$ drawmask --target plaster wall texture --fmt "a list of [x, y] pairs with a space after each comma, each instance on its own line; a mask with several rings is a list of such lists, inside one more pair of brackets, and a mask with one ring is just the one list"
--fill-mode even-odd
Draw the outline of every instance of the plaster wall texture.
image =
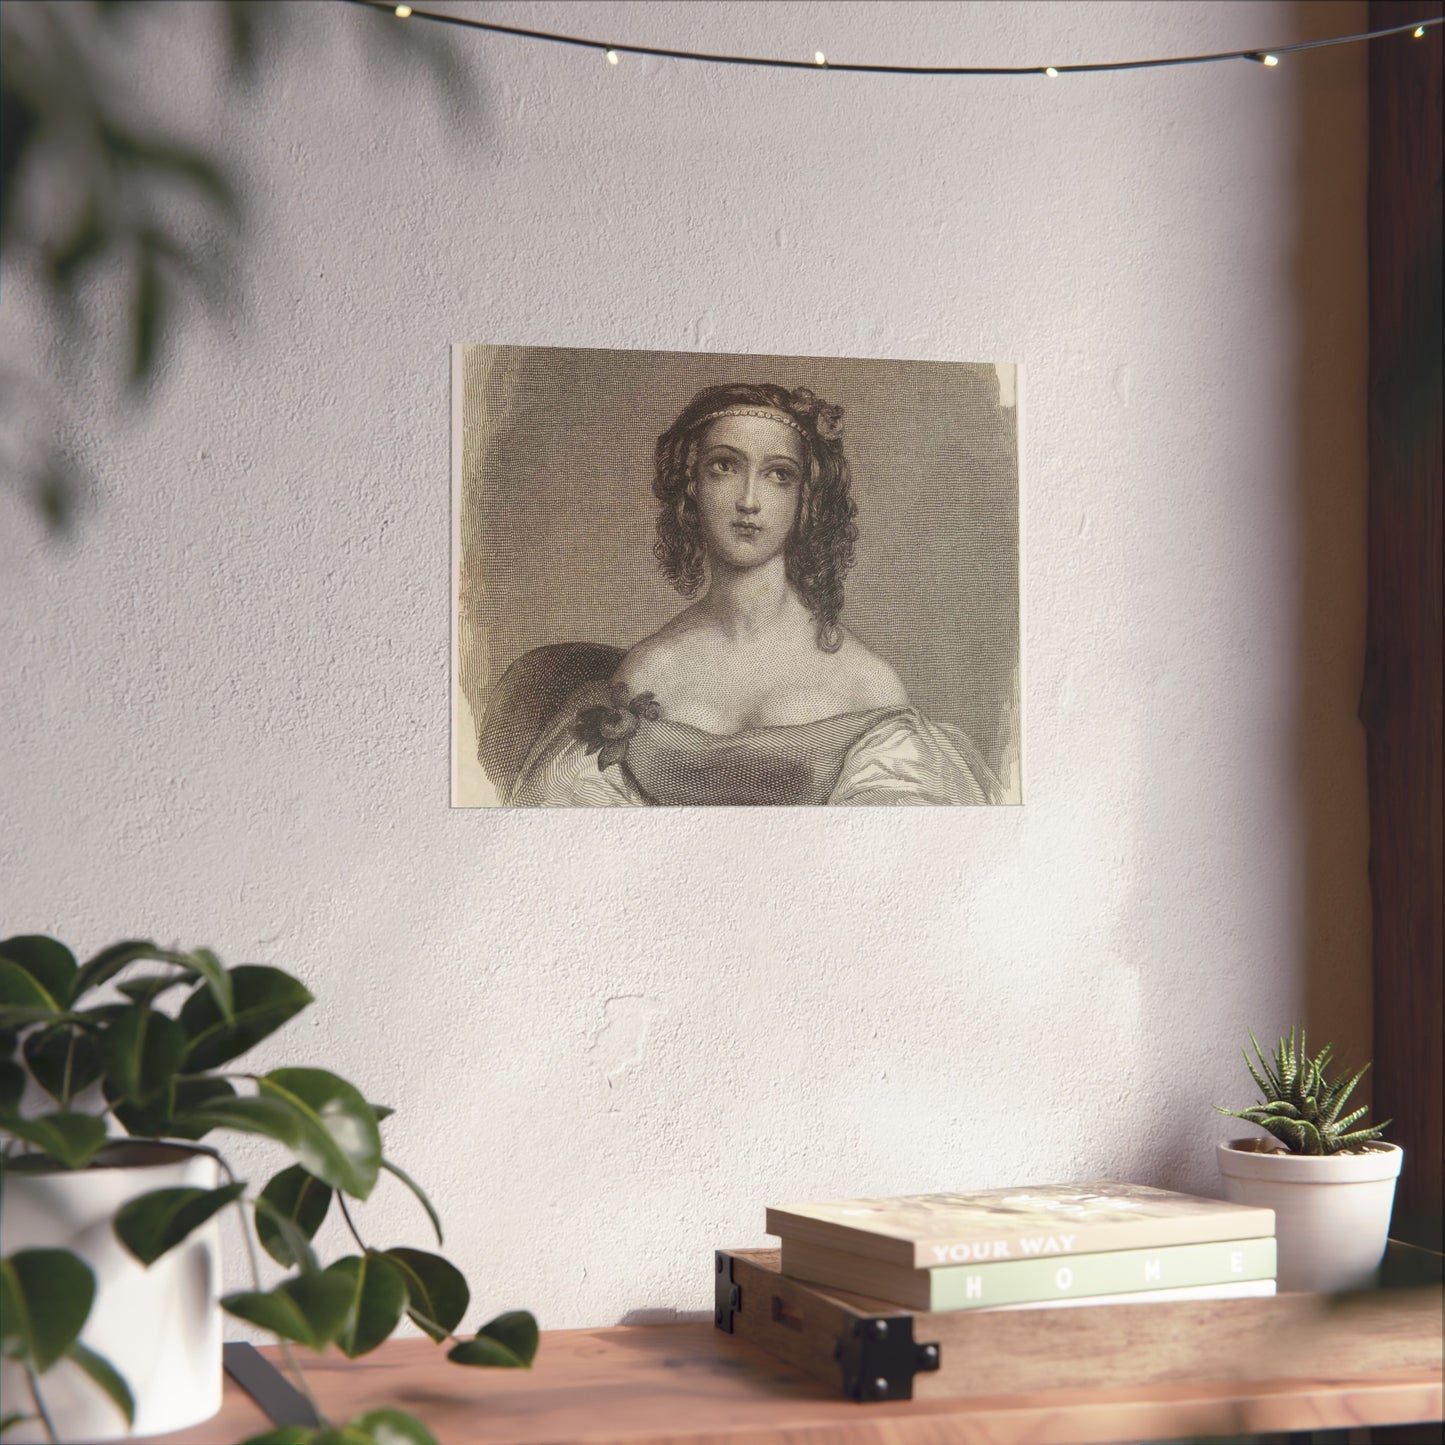
[[[1353, 1061], [1370, 1047], [1364, 740], [1354, 717], [1364, 634], [1365, 54], [1357, 47], [1289, 60], [1074, 78], [912, 79], [699, 68], [446, 32], [476, 104], [362, 42], [385, 17], [308, 3], [250, 91], [229, 87], [204, 6], [150, 22], [141, 94], [157, 119], [213, 144], [246, 184], [250, 223], [227, 320], [188, 316], [149, 406], [136, 407], [98, 370], [57, 395], [95, 489], [70, 541], [56, 542], [9, 490], [0, 525], [0, 913], [6, 931], [53, 931], [85, 951], [136, 933], [292, 969], [320, 1001], [253, 1057], [331, 1067], [395, 1110], [388, 1151], [433, 1193], [481, 1318], [525, 1306], [552, 1328], [707, 1309], [713, 1247], [761, 1244], [767, 1202], [1116, 1176], [1217, 1194], [1212, 1145], [1235, 1131], [1210, 1106], [1248, 1099], [1238, 1045], [1251, 1027], [1270, 1040], [1302, 1012]], [[458, 341], [1019, 362], [1024, 366], [1025, 807], [971, 810], [535, 812], [448, 809], [448, 344]], [[451, 4], [459, 12], [614, 39], [770, 54], [1023, 64], [1209, 51], [1365, 29], [1363, 4]], [[9, 280], [0, 319], [7, 358], [40, 374], [63, 361], [37, 299]], [[358, 1215], [375, 1242], [427, 1245], [426, 1221], [393, 1180]], [[243, 1139], [233, 1153], [256, 1184], [285, 1161]], [[93, 298], [118, 333], [127, 299], [100, 286]]]

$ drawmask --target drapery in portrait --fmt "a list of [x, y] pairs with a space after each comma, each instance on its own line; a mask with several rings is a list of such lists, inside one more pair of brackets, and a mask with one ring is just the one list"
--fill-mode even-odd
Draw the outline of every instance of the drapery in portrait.
[[1018, 376], [1012, 365], [468, 346], [453, 355], [454, 603], [453, 802], [459, 806], [838, 805], [988, 804], [1021, 801]]

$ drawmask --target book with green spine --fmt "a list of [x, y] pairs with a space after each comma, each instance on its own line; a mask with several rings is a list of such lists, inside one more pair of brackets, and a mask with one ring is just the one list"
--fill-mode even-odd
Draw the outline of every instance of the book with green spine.
[[784, 1238], [781, 1251], [781, 1273], [804, 1281], [888, 1301], [921, 1311], [952, 1311], [1238, 1283], [1274, 1280], [1276, 1271], [1276, 1240], [1272, 1235], [1148, 1249], [1138, 1249], [914, 1269]]
[[935, 1194], [777, 1206], [766, 1210], [767, 1233], [914, 1269], [963, 1264], [1169, 1246], [1274, 1235], [1273, 1210], [1128, 1183], [1100, 1181], [1056, 1186], [1022, 1186], [963, 1194]]

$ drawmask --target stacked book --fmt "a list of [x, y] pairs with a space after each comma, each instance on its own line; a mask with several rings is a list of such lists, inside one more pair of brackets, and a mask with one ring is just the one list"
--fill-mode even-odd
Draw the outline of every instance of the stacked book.
[[1105, 1181], [1061, 1186], [1031, 1186], [963, 1194], [935, 1194], [772, 1207], [767, 1210], [767, 1231], [781, 1239], [780, 1272], [802, 1281], [924, 1311], [1020, 1308], [1272, 1295], [1275, 1291], [1276, 1259], [1274, 1211], [1132, 1184]]

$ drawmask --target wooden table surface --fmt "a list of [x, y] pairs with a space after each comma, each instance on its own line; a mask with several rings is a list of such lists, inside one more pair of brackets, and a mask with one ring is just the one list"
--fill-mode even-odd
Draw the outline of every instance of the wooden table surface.
[[[1442, 1419], [1441, 1370], [1380, 1371], [1367, 1378], [1185, 1384], [868, 1404], [847, 1403], [766, 1353], [706, 1323], [545, 1331], [535, 1365], [529, 1372], [456, 1367], [427, 1339], [393, 1340], [358, 1361], [297, 1350], [317, 1401], [336, 1423], [384, 1404], [408, 1410], [424, 1420], [442, 1445], [514, 1445], [567, 1442], [589, 1445], [925, 1445], [1059, 1445], [1335, 1429]], [[168, 1445], [226, 1445], [268, 1428], [264, 1415], [228, 1377], [222, 1412], [201, 1427], [153, 1439]], [[280, 1366], [276, 1349], [260, 1351]]]

